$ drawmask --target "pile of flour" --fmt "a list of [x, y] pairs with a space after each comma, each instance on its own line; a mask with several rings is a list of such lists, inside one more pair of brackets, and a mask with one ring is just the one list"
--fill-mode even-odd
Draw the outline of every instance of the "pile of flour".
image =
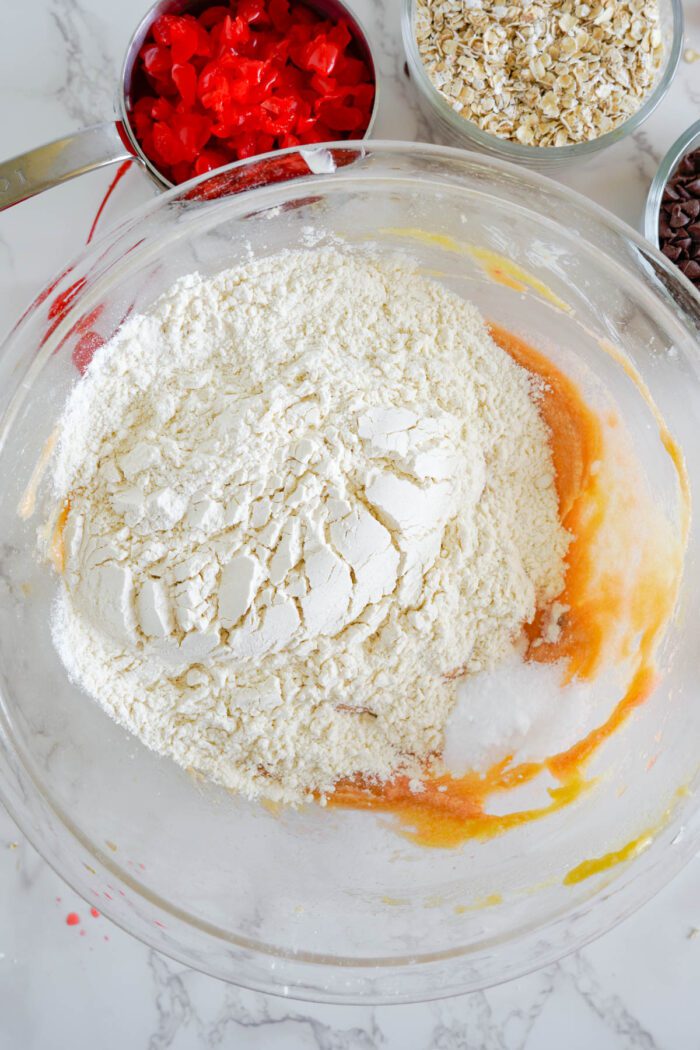
[[459, 677], [495, 665], [536, 610], [561, 592], [568, 536], [559, 523], [550, 450], [529, 375], [493, 343], [476, 308], [400, 263], [326, 249], [285, 253], [206, 278], [194, 274], [179, 281], [147, 314], [133, 318], [99, 351], [72, 393], [61, 422], [54, 477], [57, 503], [71, 502], [64, 534], [65, 567], [54, 623], [54, 639], [71, 676], [147, 746], [244, 795], [291, 802], [331, 792], [339, 777], [387, 777], [399, 770], [416, 777], [426, 756], [439, 752]]

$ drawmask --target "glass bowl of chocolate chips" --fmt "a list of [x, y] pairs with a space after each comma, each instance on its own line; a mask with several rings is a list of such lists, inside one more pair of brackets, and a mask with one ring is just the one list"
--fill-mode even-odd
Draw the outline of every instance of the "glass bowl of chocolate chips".
[[672, 146], [661, 163], [650, 189], [645, 212], [645, 236], [655, 245], [678, 267], [700, 295], [700, 120], [686, 130]]

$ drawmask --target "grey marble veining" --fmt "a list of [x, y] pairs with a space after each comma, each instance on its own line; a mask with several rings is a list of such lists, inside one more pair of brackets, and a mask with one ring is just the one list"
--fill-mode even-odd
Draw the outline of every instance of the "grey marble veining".
[[63, 71], [57, 91], [57, 97], [62, 107], [78, 125], [88, 125], [105, 119], [110, 113], [114, 95], [114, 81], [116, 77], [115, 61], [107, 42], [107, 29], [98, 11], [91, 11], [81, 6], [77, 0], [54, 0], [49, 7], [51, 18], [58, 36], [58, 47], [63, 51]]
[[[438, 1002], [397, 1007], [345, 1007], [296, 1003], [234, 988], [190, 970], [142, 946], [101, 917], [91, 917], [88, 906], [63, 884], [4, 817], [0, 818], [0, 1004], [0, 1044], [30, 1050], [58, 1047], [152, 1050], [231, 1047], [240, 1050], [576, 1050], [694, 1050], [698, 1048], [696, 992], [700, 970], [700, 898], [697, 893], [700, 859], [696, 859], [668, 888], [630, 920], [578, 954], [514, 982], [484, 992]], [[64, 920], [71, 911], [79, 913], [81, 924], [69, 927]]]
[[[0, 1047], [15, 1050], [145, 1050], [231, 1048], [238, 1050], [693, 1050], [700, 1050], [698, 991], [700, 984], [700, 860], [696, 859], [667, 889], [629, 920], [573, 957], [509, 984], [461, 998], [413, 1006], [369, 1008], [308, 1005], [281, 1000], [224, 985], [156, 954], [97, 916], [42, 861], [5, 813], [0, 811]], [[126, 43], [145, 8], [144, 0], [33, 0], [26, 4], [0, 0], [1, 23], [13, 30], [0, 35], [0, 153], [8, 156], [86, 123], [111, 118], [117, 75]], [[32, 296], [82, 244], [111, 174], [101, 171], [36, 199], [0, 216], [0, 332], [4, 331]], [[647, 189], [661, 156], [681, 131], [700, 116], [700, 62], [683, 64], [668, 98], [646, 125], [630, 139], [560, 178], [639, 228]], [[411, 86], [405, 75], [400, 32], [400, 0], [356, 0], [356, 7], [377, 47], [382, 96], [376, 136], [426, 140], [430, 132], [415, 108]], [[107, 224], [155, 192], [150, 181], [134, 170], [121, 183], [102, 220]], [[686, 0], [687, 44], [700, 51], [700, 2]], [[80, 924], [67, 926], [66, 916], [75, 910]]]

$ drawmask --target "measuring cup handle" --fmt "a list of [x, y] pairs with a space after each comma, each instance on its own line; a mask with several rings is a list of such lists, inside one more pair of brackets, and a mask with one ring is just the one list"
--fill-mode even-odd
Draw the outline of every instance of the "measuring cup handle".
[[54, 186], [87, 172], [116, 162], [136, 158], [119, 122], [107, 122], [92, 126], [19, 155], [0, 164], [0, 211]]

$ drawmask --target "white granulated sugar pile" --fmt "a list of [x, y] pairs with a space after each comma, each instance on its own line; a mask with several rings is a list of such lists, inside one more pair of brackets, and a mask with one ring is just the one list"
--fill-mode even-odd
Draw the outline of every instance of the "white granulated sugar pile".
[[459, 676], [495, 665], [536, 609], [560, 593], [568, 536], [559, 524], [548, 435], [536, 408], [530, 377], [493, 343], [474, 307], [399, 262], [379, 262], [368, 256], [318, 249], [277, 255], [210, 278], [184, 277], [144, 316], [134, 317], [96, 356], [67, 403], [55, 468], [56, 497], [71, 501], [65, 532], [65, 571], [54, 627], [55, 640], [72, 677], [148, 746], [246, 796], [294, 802], [331, 792], [336, 780], [356, 774], [383, 779], [400, 770], [416, 776], [425, 757], [440, 751]]

